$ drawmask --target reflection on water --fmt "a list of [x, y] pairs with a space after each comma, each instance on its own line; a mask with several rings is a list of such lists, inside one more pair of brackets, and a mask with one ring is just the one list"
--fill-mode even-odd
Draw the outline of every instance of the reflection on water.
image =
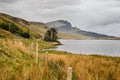
[[70, 52], [79, 54], [81, 53], [84, 54], [82, 53], [87, 54], [99, 54], [103, 55], [116, 56], [120, 56], [120, 40], [60, 40], [63, 45], [58, 46], [58, 48], [56, 48], [56, 50], [60, 50]]

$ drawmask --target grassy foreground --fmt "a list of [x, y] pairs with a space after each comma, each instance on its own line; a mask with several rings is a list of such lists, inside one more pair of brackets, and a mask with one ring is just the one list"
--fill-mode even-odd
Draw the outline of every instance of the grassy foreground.
[[[0, 80], [66, 80], [67, 74], [67, 69], [68, 67], [72, 67], [73, 69], [72, 78], [73, 76], [72, 80], [120, 80], [120, 57], [109, 57], [105, 56], [89, 55], [90, 56], [83, 55], [79, 55], [71, 54], [66, 52], [58, 51], [52, 51], [54, 50], [48, 51], [44, 49], [48, 48], [55, 47], [53, 46], [58, 44], [57, 43], [47, 42], [46, 42], [39, 40], [17, 40], [1, 39], [0, 42]], [[38, 63], [36, 62], [36, 58], [35, 54], [36, 50], [35, 45], [37, 41], [39, 44], [39, 48]]]

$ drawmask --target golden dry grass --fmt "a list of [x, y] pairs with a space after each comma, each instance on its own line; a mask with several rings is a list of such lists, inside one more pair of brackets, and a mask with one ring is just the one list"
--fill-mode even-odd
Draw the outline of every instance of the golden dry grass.
[[[0, 40], [0, 80], [66, 80], [67, 76], [67, 68], [69, 67], [73, 67], [72, 80], [120, 80], [120, 57], [114, 57], [100, 56], [94, 55], [88, 56], [84, 55], [66, 54], [66, 52], [54, 51], [43, 51], [39, 50], [38, 61], [38, 63], [36, 63], [35, 56], [35, 46], [32, 51], [30, 47], [29, 46], [30, 44], [34, 44], [31, 41], [27, 43], [24, 43], [28, 41], [22, 41], [22, 46], [19, 40], [15, 41], [16, 40], [11, 40], [8, 39], [4, 40]], [[51, 43], [43, 42], [39, 42], [39, 46], [45, 47], [46, 49], [45, 44], [47, 44], [51, 45]], [[43, 54], [47, 52], [48, 52], [46, 56], [46, 54]]]
[[[104, 57], [87, 56], [81, 55], [63, 55], [49, 54], [51, 55], [47, 55], [49, 56], [49, 60], [47, 61], [52, 61], [52, 62], [57, 64], [58, 63], [60, 65], [64, 64], [64, 66], [62, 67], [67, 68], [63, 70], [67, 70], [67, 69], [70, 65], [73, 69], [73, 80], [120, 80], [120, 58]], [[64, 80], [66, 79], [61, 79]], [[119, 64], [118, 62], [119, 60]]]

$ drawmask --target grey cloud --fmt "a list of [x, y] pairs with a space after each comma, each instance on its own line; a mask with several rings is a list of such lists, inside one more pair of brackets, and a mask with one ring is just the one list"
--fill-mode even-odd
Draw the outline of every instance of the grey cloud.
[[14, 3], [21, 0], [0, 0], [0, 3], [11, 3], [9, 4]]
[[[53, 20], [64, 19], [70, 21], [73, 25], [85, 30], [92, 31], [96, 31], [96, 32], [108, 34], [113, 35], [117, 35], [119, 33], [120, 35], [120, 29], [117, 28], [120, 28], [120, 8], [120, 0], [0, 0], [0, 6], [1, 4], [0, 11], [3, 12], [8, 13], [13, 15], [16, 16], [29, 20], [39, 21], [44, 22], [55, 21]], [[12, 3], [12, 5], [10, 4], [8, 3]], [[111, 30], [112, 32], [111, 34]]]
[[120, 29], [119, 31], [120, 27], [120, 23], [113, 23], [105, 25], [100, 25], [93, 27], [87, 27], [85, 28], [89, 31], [93, 31], [94, 29], [94, 32], [105, 34], [115, 36], [119, 36], [120, 38]]
[[[54, 9], [65, 6], [70, 6], [68, 5], [72, 6], [70, 5], [76, 5], [80, 3], [80, 0], [40, 0], [42, 1], [36, 0], [23, 0], [22, 2], [21, 0], [21, 4], [24, 5], [22, 6], [27, 8], [30, 9]], [[29, 5], [26, 5], [27, 4]]]

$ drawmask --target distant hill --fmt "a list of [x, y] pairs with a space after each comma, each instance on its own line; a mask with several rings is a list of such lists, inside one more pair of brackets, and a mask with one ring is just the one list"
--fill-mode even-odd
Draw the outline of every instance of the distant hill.
[[71, 22], [70, 24], [69, 22], [62, 20], [56, 20], [58, 21], [49, 22], [45, 24], [49, 27], [53, 27], [59, 29], [57, 30], [65, 31], [73, 29], [72, 28]]
[[[58, 31], [63, 33], [64, 34], [70, 34], [75, 37], [78, 37], [75, 39], [120, 39], [118, 37], [110, 36], [104, 34], [100, 34], [93, 32], [92, 32], [81, 30], [80, 29], [76, 27], [72, 27], [71, 23], [65, 20], [56, 20], [58, 21], [54, 21], [46, 23], [47, 26], [49, 27], [53, 27], [57, 29]], [[62, 36], [59, 37], [62, 38]]]

